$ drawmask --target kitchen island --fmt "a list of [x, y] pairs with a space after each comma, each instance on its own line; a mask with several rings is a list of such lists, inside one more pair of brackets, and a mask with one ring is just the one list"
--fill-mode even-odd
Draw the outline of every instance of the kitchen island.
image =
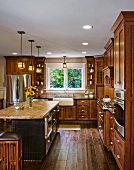
[[33, 107], [31, 108], [30, 109], [27, 101], [18, 104], [19, 107], [23, 105], [24, 109], [20, 109], [16, 110], [14, 105], [13, 106], [0, 110], [0, 118], [7, 119], [11, 119], [12, 121], [12, 131], [15, 132], [20, 133], [22, 137], [22, 159], [26, 161], [41, 161], [47, 153], [56, 134], [57, 130], [57, 123], [59, 110], [58, 106], [59, 102], [57, 101], [33, 101]]

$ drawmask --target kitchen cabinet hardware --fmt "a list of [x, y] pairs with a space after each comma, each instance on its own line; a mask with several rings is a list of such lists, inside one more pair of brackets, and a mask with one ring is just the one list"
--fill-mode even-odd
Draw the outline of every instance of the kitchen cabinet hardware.
[[120, 155], [117, 155], [117, 158], [120, 159]]
[[119, 142], [121, 141], [117, 140], [118, 143], [121, 143]]

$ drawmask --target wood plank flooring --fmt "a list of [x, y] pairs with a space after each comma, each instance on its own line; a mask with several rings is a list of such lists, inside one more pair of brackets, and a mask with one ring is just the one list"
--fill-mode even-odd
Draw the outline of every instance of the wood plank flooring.
[[[119, 170], [117, 165], [112, 155], [103, 145], [99, 136], [98, 132], [96, 128], [92, 127], [87, 123], [85, 124], [81, 124], [81, 130], [75, 131], [77, 130], [63, 131], [58, 131], [49, 153], [45, 159], [41, 162], [23, 162], [23, 170]], [[11, 131], [11, 123], [7, 123], [3, 122], [5, 123], [0, 124], [0, 132], [5, 131]]]

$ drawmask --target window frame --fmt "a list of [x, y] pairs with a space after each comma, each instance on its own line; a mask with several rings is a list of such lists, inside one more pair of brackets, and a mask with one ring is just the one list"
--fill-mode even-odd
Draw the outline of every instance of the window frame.
[[[46, 91], [66, 91], [64, 90], [71, 91], [81, 91], [85, 90], [85, 67], [86, 63], [67, 63], [67, 68], [63, 68], [63, 63], [46, 63]], [[51, 68], [56, 69], [64, 69], [64, 88], [50, 88], [50, 70]], [[68, 78], [67, 69], [81, 69], [82, 71], [82, 87], [80, 88], [68, 88]]]

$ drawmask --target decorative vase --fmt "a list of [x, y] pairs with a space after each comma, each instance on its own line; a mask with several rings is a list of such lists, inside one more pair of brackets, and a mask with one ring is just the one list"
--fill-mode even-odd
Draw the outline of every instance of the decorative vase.
[[29, 97], [29, 108], [32, 108], [33, 97]]

